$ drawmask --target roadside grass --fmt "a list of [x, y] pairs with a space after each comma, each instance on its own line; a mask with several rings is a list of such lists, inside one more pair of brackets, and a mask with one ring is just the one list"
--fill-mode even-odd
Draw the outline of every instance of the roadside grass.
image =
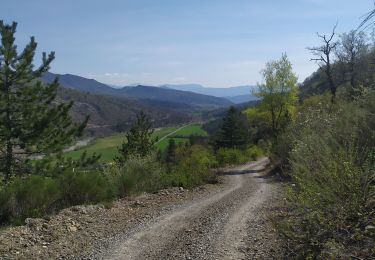
[[[117, 147], [120, 146], [124, 138], [124, 134], [120, 133], [115, 135], [98, 139], [93, 142], [87, 146], [74, 151], [69, 152], [64, 155], [68, 158], [69, 157], [73, 159], [79, 159], [86, 150], [87, 155], [97, 154], [101, 154], [100, 162], [106, 163], [107, 162], [111, 162], [115, 156], [117, 152]], [[181, 129], [172, 135], [162, 140], [156, 144], [156, 148], [161, 150], [165, 150], [168, 145], [169, 139], [173, 138], [176, 143], [183, 143], [189, 141], [189, 136], [193, 135], [200, 136], [207, 136], [207, 133], [202, 129], [200, 124], [193, 124], [185, 127]], [[160, 139], [165, 136], [179, 129], [178, 125], [177, 127], [167, 127], [156, 130], [153, 137], [157, 137]]]

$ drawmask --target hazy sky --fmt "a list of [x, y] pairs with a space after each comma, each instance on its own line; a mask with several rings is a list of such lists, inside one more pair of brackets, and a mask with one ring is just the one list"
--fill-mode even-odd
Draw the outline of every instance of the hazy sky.
[[309, 61], [310, 55], [306, 48], [317, 43], [315, 32], [328, 32], [338, 21], [338, 32], [344, 32], [357, 27], [363, 15], [371, 9], [374, 5], [372, 0], [100, 0], [33, 0], [15, 0], [9, 1], [1, 0], [0, 18], [7, 22], [18, 21], [17, 43], [21, 47], [26, 43], [31, 35], [35, 36], [38, 43], [38, 63], [41, 51], [56, 51], [56, 59], [52, 65], [51, 72], [77, 74], [111, 84], [120, 85], [139, 83], [154, 85], [169, 83], [173, 84], [198, 83], [208, 86], [219, 87], [254, 84], [261, 80], [259, 73], [266, 61], [280, 57], [282, 52], [287, 52], [301, 81], [316, 69], [316, 65]]

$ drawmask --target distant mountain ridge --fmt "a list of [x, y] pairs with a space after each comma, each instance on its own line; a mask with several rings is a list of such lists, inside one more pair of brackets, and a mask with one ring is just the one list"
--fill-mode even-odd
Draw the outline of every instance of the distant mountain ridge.
[[258, 98], [252, 95], [251, 92], [256, 86], [240, 86], [225, 88], [217, 88], [205, 87], [199, 84], [182, 84], [180, 85], [166, 84], [159, 87], [180, 90], [185, 91], [189, 91], [201, 94], [214, 96], [219, 97], [223, 97], [231, 101], [236, 104], [252, 101], [258, 100]]
[[68, 88], [75, 89], [80, 91], [98, 94], [115, 95], [116, 91], [115, 89], [103, 83], [101, 83], [93, 79], [89, 79], [79, 76], [71, 74], [63, 74], [61, 75], [48, 72], [43, 75], [42, 80], [50, 84], [57, 76], [59, 78], [59, 82], [63, 87]]
[[222, 107], [227, 107], [233, 104], [232, 102], [227, 99], [222, 97], [218, 97], [196, 93], [189, 91], [178, 90], [170, 88], [164, 88], [149, 86], [142, 86], [142, 85], [119, 88], [114, 88], [92, 79], [88, 79], [83, 77], [70, 74], [61, 75], [50, 73], [46, 73], [42, 78], [45, 82], [50, 83], [58, 76], [60, 84], [64, 87], [94, 94], [108, 95], [118, 97], [130, 98], [140, 100], [151, 100], [159, 102], [172, 102], [180, 105], [183, 104], [198, 109], [214, 109]]

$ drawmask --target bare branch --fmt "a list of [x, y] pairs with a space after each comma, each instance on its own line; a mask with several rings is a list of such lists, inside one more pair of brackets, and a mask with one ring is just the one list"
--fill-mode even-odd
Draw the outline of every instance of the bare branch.
[[316, 58], [311, 58], [310, 61], [316, 61], [320, 69], [324, 69], [330, 85], [332, 97], [333, 102], [336, 95], [336, 86], [333, 80], [331, 62], [332, 64], [332, 56], [331, 58], [332, 52], [337, 48], [338, 42], [334, 42], [335, 33], [337, 26], [337, 22], [332, 30], [332, 34], [328, 35], [317, 33], [317, 36], [321, 39], [323, 44], [319, 46], [307, 48]]
[[375, 22], [373, 22], [369, 23], [369, 21], [373, 19], [375, 16], [375, 9], [371, 11], [364, 16], [365, 17], [358, 27], [357, 30], [361, 28], [366, 29], [370, 26], [375, 24]]

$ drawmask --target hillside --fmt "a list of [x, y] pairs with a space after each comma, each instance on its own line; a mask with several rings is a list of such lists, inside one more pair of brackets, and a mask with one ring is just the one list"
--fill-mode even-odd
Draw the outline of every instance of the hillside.
[[91, 135], [98, 136], [102, 136], [126, 130], [139, 111], [144, 110], [152, 118], [155, 127], [163, 126], [171, 124], [177, 124], [189, 122], [192, 118], [188, 114], [167, 108], [154, 102], [142, 102], [125, 98], [117, 98], [110, 96], [87, 93], [85, 93], [72, 89], [64, 88], [60, 88], [58, 92], [58, 98], [65, 101], [74, 101], [74, 104], [71, 113], [74, 119], [81, 121], [88, 115], [90, 116], [89, 124], [86, 130]]
[[253, 96], [249, 94], [243, 94], [245, 95], [228, 96], [227, 99], [236, 104], [240, 104], [248, 102], [260, 100], [258, 98]]
[[151, 102], [156, 101], [160, 107], [162, 102], [167, 102], [166, 106], [171, 108], [171, 104], [175, 105], [178, 109], [181, 105], [185, 105], [184, 109], [210, 109], [230, 106], [232, 102], [224, 98], [205, 95], [194, 93], [193, 92], [170, 89], [148, 86], [141, 86], [143, 85], [119, 88], [113, 88], [105, 84], [99, 82], [95, 80], [69, 74], [60, 75], [51, 73], [47, 73], [43, 76], [43, 80], [48, 83], [52, 82], [57, 75], [60, 83], [63, 87], [91, 93], [129, 98], [140, 100], [151, 100]]
[[220, 98], [207, 95], [199, 94], [193, 92], [168, 89], [164, 88], [155, 87], [138, 85], [134, 87], [125, 87], [119, 90], [119, 91], [123, 96], [140, 99], [147, 99], [154, 100], [171, 102], [171, 101], [182, 104], [187, 104], [194, 107], [201, 108], [213, 108], [226, 107], [232, 105], [232, 102], [224, 98]]
[[168, 84], [160, 86], [164, 88], [186, 91], [189, 91], [201, 94], [214, 96], [219, 97], [223, 97], [227, 99], [236, 104], [257, 100], [257, 98], [251, 94], [251, 90], [255, 88], [255, 86], [240, 86], [224, 88], [217, 88], [205, 87], [201, 85], [197, 84], [187, 84], [177, 85]]

